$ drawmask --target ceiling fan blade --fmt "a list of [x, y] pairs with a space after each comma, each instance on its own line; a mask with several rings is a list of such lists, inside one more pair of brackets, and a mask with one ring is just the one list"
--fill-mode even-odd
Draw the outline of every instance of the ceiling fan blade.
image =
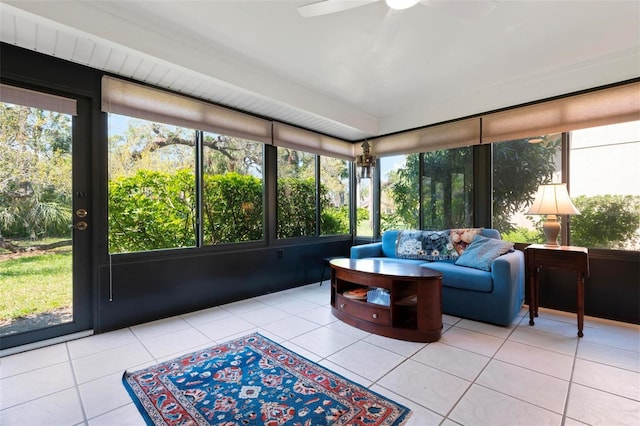
[[470, 20], [481, 19], [487, 16], [493, 11], [497, 4], [495, 0], [469, 0], [463, 1], [441, 0], [420, 0], [420, 3], [438, 10], [448, 15], [464, 20]]
[[298, 11], [302, 17], [313, 17], [325, 15], [343, 11], [355, 8], [378, 1], [379, 0], [326, 0], [298, 7]]

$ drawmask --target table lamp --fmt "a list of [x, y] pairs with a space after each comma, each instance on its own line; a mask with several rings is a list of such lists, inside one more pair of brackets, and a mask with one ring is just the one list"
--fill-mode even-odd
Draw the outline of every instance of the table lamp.
[[566, 184], [562, 183], [560, 184], [548, 184], [540, 185], [533, 204], [527, 213], [533, 215], [546, 215], [546, 219], [543, 225], [543, 230], [546, 240], [545, 246], [558, 247], [557, 239], [561, 228], [557, 215], [574, 215], [580, 213], [571, 201], [567, 191]]

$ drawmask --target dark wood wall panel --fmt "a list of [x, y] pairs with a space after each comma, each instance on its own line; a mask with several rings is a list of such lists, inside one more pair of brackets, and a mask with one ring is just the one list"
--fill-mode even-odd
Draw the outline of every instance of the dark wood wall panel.
[[[352, 243], [348, 240], [273, 248], [253, 249], [224, 253], [183, 255], [158, 259], [143, 259], [135, 261], [114, 261], [111, 266], [102, 264], [99, 268], [98, 312], [96, 330], [101, 332], [219, 305], [320, 281], [325, 257], [343, 255], [347, 256]], [[278, 257], [278, 250], [282, 250], [282, 258]], [[328, 280], [322, 285], [329, 285]], [[324, 275], [328, 277], [328, 269]]]

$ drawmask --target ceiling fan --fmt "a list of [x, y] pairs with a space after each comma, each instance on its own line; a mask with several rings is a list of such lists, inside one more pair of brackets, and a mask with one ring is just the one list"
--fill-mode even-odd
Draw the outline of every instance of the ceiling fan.
[[[439, 8], [444, 12], [462, 19], [480, 18], [485, 16], [495, 7], [495, 0], [477, 1], [427, 0], [384, 0], [388, 7], [393, 11], [397, 11], [407, 9], [414, 6], [419, 3], [427, 6]], [[298, 7], [298, 11], [302, 17], [309, 18], [331, 14], [348, 10], [367, 5], [382, 0], [324, 0]]]

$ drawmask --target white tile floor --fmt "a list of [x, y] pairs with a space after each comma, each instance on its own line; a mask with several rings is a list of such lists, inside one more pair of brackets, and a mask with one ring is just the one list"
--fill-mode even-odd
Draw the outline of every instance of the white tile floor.
[[134, 370], [202, 348], [256, 331], [314, 361], [411, 408], [413, 412], [408, 425], [575, 425], [590, 424], [640, 425], [640, 326], [586, 317], [584, 339], [576, 338], [576, 320], [573, 314], [542, 309], [535, 327], [530, 327], [524, 308], [513, 326], [507, 328], [494, 326], [445, 315], [443, 335], [439, 342], [425, 344], [393, 340], [364, 332], [336, 320], [329, 309], [329, 283], [315, 284], [73, 341], [0, 358], [0, 422], [1, 426], [72, 425], [143, 425], [143, 421], [120, 382], [124, 369]]

